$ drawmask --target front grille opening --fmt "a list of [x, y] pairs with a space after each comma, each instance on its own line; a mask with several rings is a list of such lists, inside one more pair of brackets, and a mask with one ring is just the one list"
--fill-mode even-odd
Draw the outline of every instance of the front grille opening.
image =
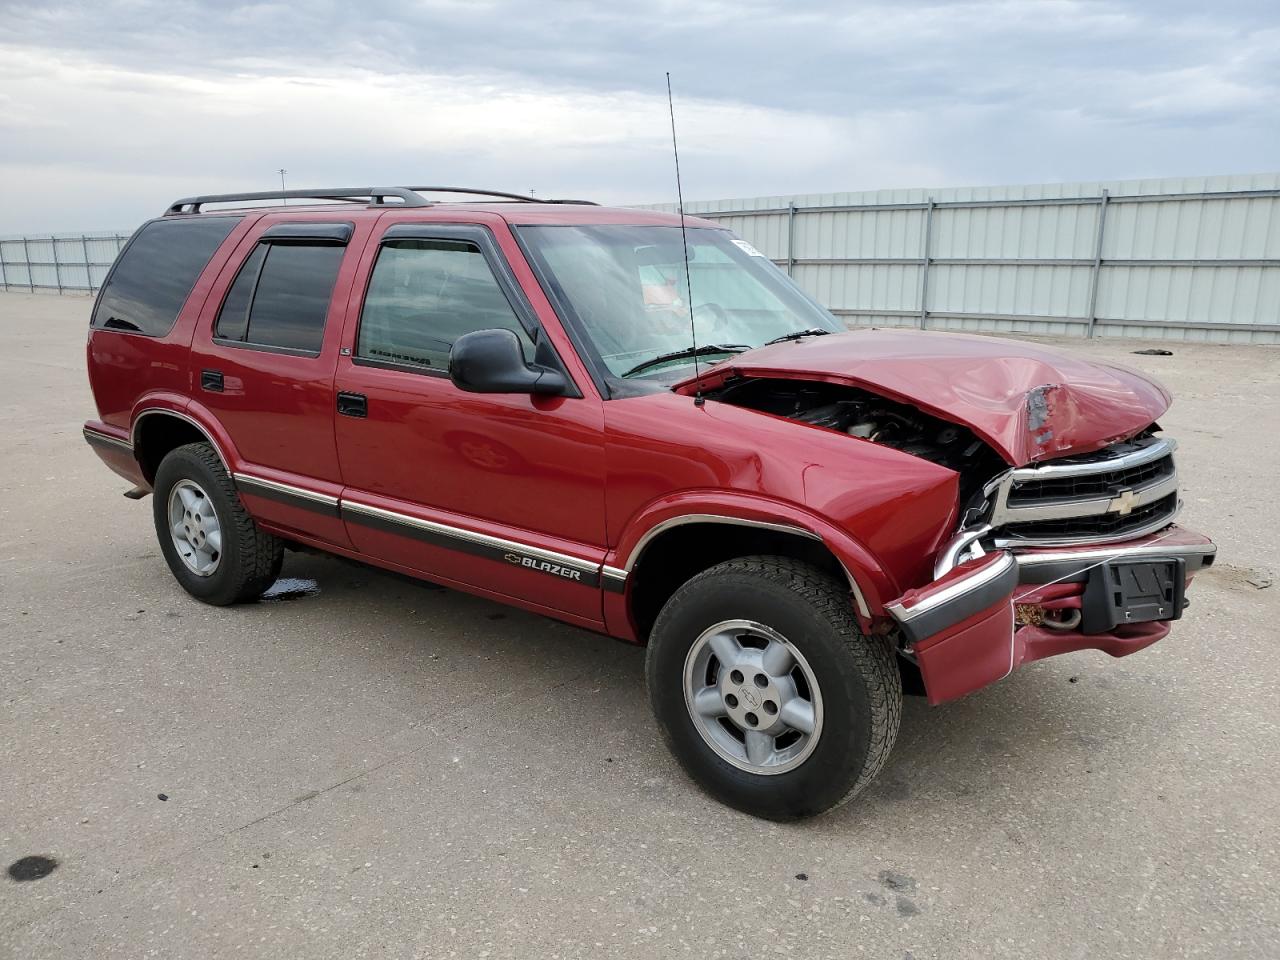
[[1175, 471], [1173, 458], [1169, 456], [1127, 469], [1112, 470], [1091, 474], [1015, 482], [1006, 501], [1010, 507], [1026, 507], [1044, 503], [1099, 499], [1114, 496], [1122, 489], [1139, 489], [1172, 477]]
[[1178, 496], [1176, 492], [1151, 503], [1135, 508], [1127, 515], [1112, 513], [1095, 516], [1033, 521], [1009, 524], [1006, 529], [1009, 536], [1029, 540], [1063, 540], [1098, 537], [1120, 537], [1127, 533], [1147, 527], [1165, 517], [1172, 520], [1178, 505]]

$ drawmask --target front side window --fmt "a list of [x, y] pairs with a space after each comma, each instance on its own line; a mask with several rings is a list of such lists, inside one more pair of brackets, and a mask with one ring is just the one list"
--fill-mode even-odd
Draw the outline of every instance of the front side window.
[[463, 334], [483, 329], [502, 328], [515, 332], [529, 358], [532, 342], [501, 289], [480, 248], [472, 242], [453, 240], [399, 239], [383, 243], [371, 276], [362, 312], [356, 352], [359, 359], [446, 372], [452, 343]]
[[[613, 377], [657, 380], [668, 385], [689, 375], [694, 358], [687, 353], [692, 345], [691, 314], [699, 348], [726, 346], [721, 356], [703, 355], [700, 362], [711, 362], [803, 330], [834, 332], [844, 329], [834, 317], [803, 294], [790, 279], [752, 247], [722, 229], [700, 228], [688, 229], [688, 279], [680, 228], [676, 226], [601, 225], [519, 226], [518, 230], [542, 275], [551, 281], [548, 293], [562, 305]], [[670, 360], [658, 360], [673, 352], [687, 354]]]
[[243, 264], [224, 301], [215, 325], [215, 335], [219, 340], [312, 353], [319, 352], [330, 301], [345, 247], [336, 243], [304, 242], [264, 242], [258, 244]]
[[170, 330], [196, 281], [212, 256], [241, 218], [201, 216], [189, 218], [161, 219], [144, 225], [119, 257], [96, 303], [92, 323], [96, 328], [162, 336]]

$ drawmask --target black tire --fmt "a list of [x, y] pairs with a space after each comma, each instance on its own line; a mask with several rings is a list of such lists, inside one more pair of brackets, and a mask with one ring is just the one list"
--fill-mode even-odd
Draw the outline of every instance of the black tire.
[[[158, 540], [168, 566], [180, 585], [192, 596], [206, 603], [219, 606], [256, 600], [278, 577], [282, 565], [284, 549], [282, 541], [259, 528], [242, 504], [232, 480], [211, 445], [207, 443], [192, 443], [174, 449], [165, 456], [157, 471], [154, 485], [153, 514]], [[168, 502], [173, 486], [184, 480], [192, 481], [206, 493], [217, 517], [222, 536], [222, 547], [216, 567], [210, 575], [202, 576], [190, 570], [179, 555], [169, 531]]]
[[[852, 611], [848, 587], [813, 566], [784, 557], [762, 556], [731, 560], [708, 569], [683, 585], [664, 606], [651, 633], [646, 659], [646, 677], [651, 704], [670, 749], [690, 776], [715, 798], [739, 810], [775, 821], [816, 815], [847, 802], [875, 778], [889, 754], [898, 733], [902, 704], [902, 688], [894, 652], [886, 638], [862, 636]], [[685, 660], [698, 637], [713, 624], [736, 619], [756, 621], [780, 633], [803, 654], [819, 683], [825, 719], [813, 751], [797, 768], [767, 776], [738, 768], [714, 751], [699, 732], [684, 699]]]

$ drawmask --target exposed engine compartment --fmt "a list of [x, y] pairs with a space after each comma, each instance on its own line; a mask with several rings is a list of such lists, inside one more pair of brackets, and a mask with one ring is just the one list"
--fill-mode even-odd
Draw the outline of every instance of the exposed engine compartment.
[[1001, 458], [968, 428], [933, 417], [914, 407], [856, 388], [837, 384], [770, 378], [732, 379], [717, 390], [705, 394], [708, 398], [784, 417], [888, 446], [952, 469], [960, 475], [960, 503], [967, 506], [988, 480], [1008, 467]]

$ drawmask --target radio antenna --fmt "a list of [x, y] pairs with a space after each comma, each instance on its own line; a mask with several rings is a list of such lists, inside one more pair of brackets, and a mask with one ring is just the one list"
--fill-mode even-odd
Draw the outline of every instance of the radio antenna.
[[668, 70], [666, 77], [676, 178], [678, 205], [686, 282], [686, 297], [689, 315], [696, 385], [695, 390], [695, 405], [700, 406], [704, 403], [701, 391], [700, 372], [694, 315], [689, 259], [679, 162], [670, 73]]

